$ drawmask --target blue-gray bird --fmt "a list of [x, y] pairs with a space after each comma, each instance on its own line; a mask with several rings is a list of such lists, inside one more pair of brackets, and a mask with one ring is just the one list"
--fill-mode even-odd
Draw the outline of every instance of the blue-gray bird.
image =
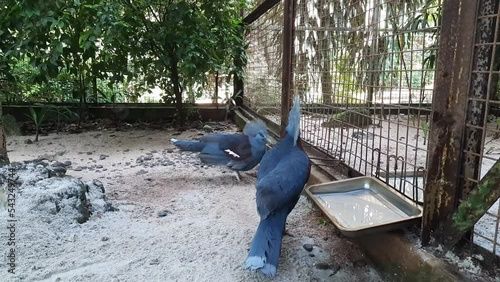
[[181, 150], [197, 152], [200, 152], [199, 157], [202, 162], [210, 165], [225, 166], [236, 172], [239, 181], [239, 171], [247, 171], [255, 167], [261, 160], [266, 151], [267, 133], [267, 128], [264, 122], [258, 119], [249, 122], [245, 126], [242, 134], [209, 134], [204, 136], [198, 141], [194, 141], [171, 139], [172, 143]]
[[295, 96], [294, 105], [290, 111], [288, 124], [285, 130], [285, 135], [273, 148], [266, 152], [262, 159], [258, 172], [256, 186], [256, 198], [257, 210], [260, 217], [260, 221], [252, 242], [245, 264], [247, 269], [258, 270], [267, 276], [276, 276], [281, 248], [283, 234], [287, 217], [298, 201], [303, 188], [309, 179], [310, 171], [310, 160], [301, 147], [299, 138], [300, 106], [299, 96]]

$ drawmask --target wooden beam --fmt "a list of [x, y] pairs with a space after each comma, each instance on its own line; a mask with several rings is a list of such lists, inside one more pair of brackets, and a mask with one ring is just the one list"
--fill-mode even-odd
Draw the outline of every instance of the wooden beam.
[[430, 240], [431, 233], [439, 240], [446, 240], [441, 236], [445, 234], [443, 224], [451, 218], [457, 204], [459, 195], [457, 188], [460, 177], [463, 137], [466, 121], [466, 111], [473, 54], [474, 32], [476, 17], [476, 1], [464, 0], [445, 0], [443, 4], [443, 13], [439, 48], [437, 58], [435, 85], [433, 99], [432, 121], [430, 130], [429, 151], [426, 182], [424, 193], [424, 206], [422, 236], [422, 242], [425, 246]]
[[279, 0], [266, 0], [263, 2], [256, 8], [243, 19], [244, 24], [250, 24], [259, 18], [265, 13], [272, 8], [281, 1]]
[[292, 90], [293, 88], [293, 63], [294, 37], [295, 4], [295, 0], [284, 0], [284, 20], [283, 43], [282, 66], [282, 82], [281, 105], [281, 121], [280, 128], [282, 136], [288, 121], [288, 117], [291, 104], [291, 100], [293, 96]]

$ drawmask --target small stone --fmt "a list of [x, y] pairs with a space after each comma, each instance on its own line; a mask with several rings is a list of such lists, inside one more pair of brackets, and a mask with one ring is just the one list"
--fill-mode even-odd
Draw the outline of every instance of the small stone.
[[50, 170], [49, 171], [49, 177], [56, 176], [60, 177], [64, 176], [66, 172], [66, 168], [64, 167], [54, 167]]
[[352, 133], [352, 137], [357, 139], [362, 138], [365, 134], [365, 133], [361, 131], [357, 131]]
[[212, 132], [214, 131], [212, 127], [208, 125], [204, 125], [203, 128], [204, 131], [207, 132]]
[[367, 265], [367, 262], [363, 259], [359, 259], [361, 260], [358, 260], [354, 262], [353, 261], [353, 266], [356, 267], [363, 267]]
[[81, 171], [84, 169], [80, 166], [77, 167], [72, 170], [77, 171]]
[[168, 148], [167, 153], [173, 153], [173, 150], [169, 149]]
[[107, 155], [101, 154], [99, 157], [100, 160], [103, 160], [107, 158], [109, 156]]
[[128, 149], [126, 149], [122, 151], [126, 152], [129, 152], [131, 150]]
[[330, 269], [332, 270], [332, 274], [329, 275], [330, 277], [334, 275], [339, 271], [341, 267], [338, 265], [333, 265], [335, 266], [331, 266]]
[[329, 264], [325, 263], [318, 263], [314, 266], [318, 269], [322, 270], [331, 269], [331, 266]]
[[158, 217], [164, 217], [168, 215], [168, 214], [172, 214], [172, 212], [168, 210], [164, 210], [159, 212], [158, 213]]
[[26, 139], [28, 140], [25, 140], [25, 144], [31, 144], [34, 142], [30, 139]]
[[107, 237], [102, 237], [101, 240], [103, 241], [107, 241], [110, 239]]
[[65, 164], [58, 161], [56, 161], [52, 163], [51, 166], [54, 167], [64, 167], [65, 165]]
[[152, 178], [145, 178], [146, 181], [152, 181]]
[[96, 165], [97, 170], [98, 169], [102, 169], [103, 167], [103, 165]]
[[144, 156], [143, 159], [146, 160], [151, 160], [152, 158], [152, 156], [148, 155], [146, 156]]
[[303, 247], [307, 252], [311, 252], [313, 249], [313, 245], [309, 244], [304, 244]]
[[92, 153], [94, 152], [89, 152], [91, 151], [85, 153], [88, 155], [94, 154]]
[[152, 265], [158, 265], [160, 263], [158, 259], [154, 259], [152, 260], [151, 260], [149, 264]]
[[125, 162], [125, 165], [128, 166], [132, 163], [129, 162]]
[[140, 170], [136, 173], [136, 175], [140, 175], [148, 173], [146, 172], [148, 171], [142, 169]]
[[52, 145], [53, 143], [52, 142], [48, 142], [47, 145]]
[[70, 161], [65, 161], [64, 164], [66, 166], [71, 166], [72, 164], [72, 162]]

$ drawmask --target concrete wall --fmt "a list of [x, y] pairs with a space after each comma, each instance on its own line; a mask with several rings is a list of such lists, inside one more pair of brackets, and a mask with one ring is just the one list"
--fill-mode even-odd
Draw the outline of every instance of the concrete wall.
[[[110, 105], [101, 105], [97, 106], [89, 105], [87, 111], [91, 119], [104, 118], [116, 118], [128, 122], [144, 121], [173, 120], [175, 113], [175, 108], [172, 106], [167, 106], [160, 104], [114, 104]], [[196, 105], [187, 107], [188, 112], [192, 112], [195, 120], [198, 116], [197, 112], [203, 121], [211, 120], [216, 121], [224, 120], [225, 116], [225, 110], [223, 105], [218, 106], [209, 104], [210, 105]], [[30, 105], [2, 105], [3, 115], [9, 114], [15, 117], [16, 121], [28, 121], [30, 113], [29, 109]], [[64, 107], [78, 114], [80, 111], [78, 105], [65, 104]], [[55, 119], [58, 117], [54, 112], [47, 115], [47, 119]], [[40, 111], [41, 105], [31, 105], [35, 110]]]

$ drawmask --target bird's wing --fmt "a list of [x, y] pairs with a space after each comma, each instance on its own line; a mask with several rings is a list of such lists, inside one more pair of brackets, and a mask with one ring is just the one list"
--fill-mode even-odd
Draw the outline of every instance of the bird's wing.
[[276, 210], [285, 207], [293, 208], [298, 199], [309, 176], [310, 169], [308, 156], [295, 146], [292, 150], [288, 151], [286, 155], [282, 157], [277, 166], [273, 169], [257, 182], [257, 195], [256, 199], [257, 203], [257, 208], [261, 218], [265, 218]]
[[226, 154], [229, 159], [233, 161], [247, 161], [252, 158], [252, 154], [251, 145], [249, 141], [248, 136], [241, 134], [218, 134], [216, 135], [208, 135], [203, 137], [202, 141], [206, 143], [210, 143], [214, 142], [218, 143], [219, 149]]

